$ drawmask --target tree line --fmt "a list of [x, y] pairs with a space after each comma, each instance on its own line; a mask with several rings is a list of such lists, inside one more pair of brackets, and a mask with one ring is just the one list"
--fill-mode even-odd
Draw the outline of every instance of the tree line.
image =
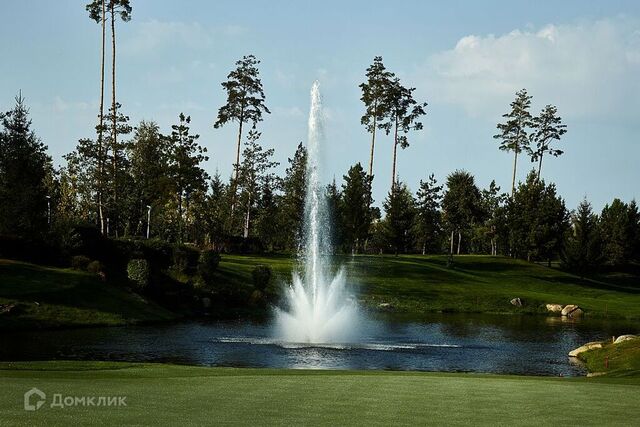
[[[210, 154], [191, 130], [191, 117], [181, 112], [167, 133], [151, 120], [132, 125], [116, 98], [115, 73], [115, 20], [130, 21], [132, 10], [128, 0], [95, 0], [86, 6], [91, 19], [102, 25], [101, 97], [95, 135], [79, 140], [74, 150], [63, 157], [67, 164], [55, 169], [44, 145], [33, 132], [24, 100], [20, 94], [13, 109], [1, 115], [0, 152], [0, 234], [34, 238], [56, 232], [61, 240], [77, 225], [96, 227], [105, 237], [155, 238], [171, 242], [188, 243], [221, 251], [292, 252], [299, 246], [305, 193], [306, 149], [300, 142], [288, 158], [284, 176], [277, 175], [273, 149], [263, 146], [258, 126], [269, 111], [259, 72], [260, 61], [252, 54], [242, 57], [221, 84], [227, 100], [218, 111], [213, 127], [237, 125], [233, 171], [227, 180], [217, 172], [211, 176], [202, 166]], [[427, 103], [414, 100], [414, 88], [408, 87], [376, 57], [364, 73], [364, 81], [360, 86], [364, 111], [360, 122], [371, 135], [368, 168], [356, 162], [340, 180], [327, 186], [326, 193], [335, 232], [335, 251], [347, 253], [475, 253], [500, 254], [535, 261], [563, 260], [566, 265], [578, 270], [603, 263], [620, 265], [638, 259], [639, 219], [635, 201], [625, 203], [616, 199], [597, 216], [586, 201], [570, 213], [553, 183], [546, 183], [541, 174], [543, 158], [564, 154], [557, 146], [567, 129], [554, 105], [548, 105], [535, 117], [529, 112], [532, 98], [525, 89], [518, 91], [502, 123], [497, 123], [499, 149], [514, 153], [511, 191], [505, 194], [494, 182], [482, 190], [468, 171], [455, 170], [440, 184], [433, 174], [422, 179], [415, 195], [399, 177], [397, 165], [397, 148], [408, 148], [410, 132], [422, 130]], [[392, 183], [380, 210], [372, 197], [375, 145], [380, 133], [391, 135]], [[106, 21], [111, 22], [112, 48], [112, 102], [106, 113], [103, 106]], [[523, 182], [517, 182], [518, 157], [525, 153], [536, 166]]]
[[[175, 242], [187, 242], [221, 251], [289, 252], [297, 250], [304, 206], [306, 163], [306, 148], [300, 143], [289, 159], [283, 177], [275, 173], [274, 150], [262, 148], [259, 131], [250, 130], [243, 145], [241, 161], [234, 176], [226, 181], [217, 173], [211, 178], [201, 166], [206, 157], [206, 150], [190, 130], [190, 118], [180, 113], [169, 134], [162, 134], [157, 123], [144, 121], [132, 128], [125, 115], [117, 119], [120, 135], [132, 135], [122, 141], [119, 165], [114, 176], [111, 168], [101, 169], [96, 157], [97, 145], [90, 140], [82, 139], [74, 151], [66, 156], [67, 166], [54, 169], [46, 147], [34, 133], [23, 98], [18, 95], [14, 109], [1, 115], [0, 152], [0, 234], [35, 238], [53, 233], [65, 236], [76, 226], [83, 224], [100, 228], [98, 186], [115, 178], [123, 190], [118, 202], [120, 235], [125, 237], [154, 238]], [[640, 259], [640, 214], [635, 200], [628, 203], [615, 199], [597, 215], [585, 199], [572, 213], [567, 209], [554, 184], [545, 182], [535, 169], [508, 195], [493, 182], [486, 188], [478, 188], [473, 175], [463, 169], [452, 172], [441, 185], [433, 174], [422, 180], [415, 194], [400, 180], [391, 188], [380, 209], [371, 204], [370, 175], [358, 162], [346, 171], [341, 182], [333, 182], [326, 187], [326, 194], [335, 232], [335, 251], [346, 253], [403, 253], [498, 254], [536, 261], [562, 260], [568, 267], [584, 272], [601, 264], [622, 265]], [[107, 233], [113, 237], [116, 232], [107, 220]], [[103, 204], [108, 216], [110, 205]], [[237, 215], [231, 214], [235, 202]]]

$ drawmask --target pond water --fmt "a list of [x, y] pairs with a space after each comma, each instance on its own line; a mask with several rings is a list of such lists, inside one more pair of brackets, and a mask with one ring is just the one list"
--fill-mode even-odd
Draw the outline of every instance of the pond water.
[[0, 359], [5, 361], [62, 359], [67, 360], [92, 360], [160, 362], [213, 366], [330, 369], [368, 369], [477, 372], [491, 373], [566, 376], [585, 375], [584, 367], [566, 356], [569, 351], [589, 341], [608, 339], [615, 335], [638, 332], [640, 326], [600, 320], [585, 320], [567, 321], [560, 318], [537, 316], [459, 315], [444, 314], [430, 316], [420, 323], [370, 319], [365, 325], [364, 336], [360, 343], [310, 345], [280, 342], [272, 337], [272, 328], [268, 323], [204, 321], [195, 321], [147, 326], [0, 333]]

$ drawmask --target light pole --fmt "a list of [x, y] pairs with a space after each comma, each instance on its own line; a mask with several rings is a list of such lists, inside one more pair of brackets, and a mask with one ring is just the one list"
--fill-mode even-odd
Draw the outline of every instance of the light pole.
[[147, 205], [147, 229], [146, 238], [149, 239], [150, 235], [150, 219], [151, 209], [151, 205]]
[[46, 196], [47, 202], [47, 223], [50, 227], [51, 221], [51, 196], [49, 195]]

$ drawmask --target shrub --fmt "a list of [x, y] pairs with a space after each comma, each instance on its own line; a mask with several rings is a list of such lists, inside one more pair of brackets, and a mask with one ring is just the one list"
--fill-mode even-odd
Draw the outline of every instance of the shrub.
[[71, 258], [71, 267], [75, 270], [87, 271], [88, 266], [91, 261], [87, 256], [81, 255], [76, 255]]
[[221, 259], [220, 255], [216, 251], [212, 250], [203, 250], [200, 254], [198, 262], [198, 272], [200, 276], [206, 284], [210, 284], [213, 280], [215, 271], [216, 271], [218, 266]]
[[100, 261], [96, 260], [90, 262], [87, 266], [87, 271], [93, 274], [98, 274], [104, 272], [104, 266]]
[[150, 239], [148, 240], [138, 240], [136, 241], [138, 249], [142, 253], [144, 258], [148, 260], [151, 265], [152, 269], [156, 270], [156, 271], [168, 269], [171, 265], [172, 260], [173, 248], [171, 244], [158, 239]]
[[177, 272], [192, 275], [197, 271], [199, 256], [200, 255], [198, 250], [192, 247], [184, 245], [175, 245], [173, 252], [173, 267]]
[[264, 291], [268, 285], [271, 279], [272, 273], [270, 267], [263, 265], [257, 265], [252, 271], [253, 284], [256, 289], [260, 291]]
[[149, 283], [150, 272], [149, 265], [148, 261], [144, 259], [133, 259], [127, 263], [127, 275], [129, 280], [139, 289], [143, 289], [147, 287]]

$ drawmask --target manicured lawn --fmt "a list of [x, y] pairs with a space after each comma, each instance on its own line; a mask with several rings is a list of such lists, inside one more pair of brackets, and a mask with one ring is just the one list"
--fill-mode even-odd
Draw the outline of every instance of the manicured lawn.
[[[579, 379], [400, 372], [303, 371], [188, 367], [164, 365], [145, 365], [87, 362], [35, 362], [16, 364], [0, 364], [0, 425], [74, 425], [92, 423], [115, 425], [221, 425], [231, 424], [254, 425], [392, 425], [497, 425], [630, 425], [638, 422], [639, 382], [617, 379]], [[80, 407], [50, 408], [55, 393], [65, 396], [126, 396], [126, 407]], [[23, 410], [23, 393], [35, 386], [47, 394], [46, 404], [39, 411], [27, 412]]]
[[0, 315], [0, 329], [101, 325], [121, 325], [149, 321], [168, 320], [175, 317], [172, 313], [121, 287], [102, 282], [97, 276], [68, 269], [52, 268], [14, 261], [0, 260], [0, 304], [18, 304], [14, 313]]
[[[503, 257], [479, 256], [457, 256], [453, 268], [446, 267], [446, 256], [346, 256], [335, 258], [335, 265], [342, 265], [347, 269], [348, 279], [358, 291], [359, 297], [366, 306], [376, 308], [382, 303], [390, 303], [396, 313], [417, 316], [432, 311], [461, 312], [527, 313], [547, 313], [542, 306], [547, 303], [568, 304], [577, 304], [584, 308], [589, 315], [640, 319], [640, 278], [622, 280], [603, 278], [596, 280], [585, 280], [557, 269]], [[277, 276], [275, 291], [281, 283], [290, 281], [292, 264], [291, 258], [280, 257], [231, 256], [225, 255], [220, 265], [220, 280], [236, 283], [240, 286], [251, 281], [251, 268], [257, 264], [266, 264], [272, 267]], [[520, 297], [526, 304], [521, 309], [513, 306], [508, 302], [514, 297]]]

